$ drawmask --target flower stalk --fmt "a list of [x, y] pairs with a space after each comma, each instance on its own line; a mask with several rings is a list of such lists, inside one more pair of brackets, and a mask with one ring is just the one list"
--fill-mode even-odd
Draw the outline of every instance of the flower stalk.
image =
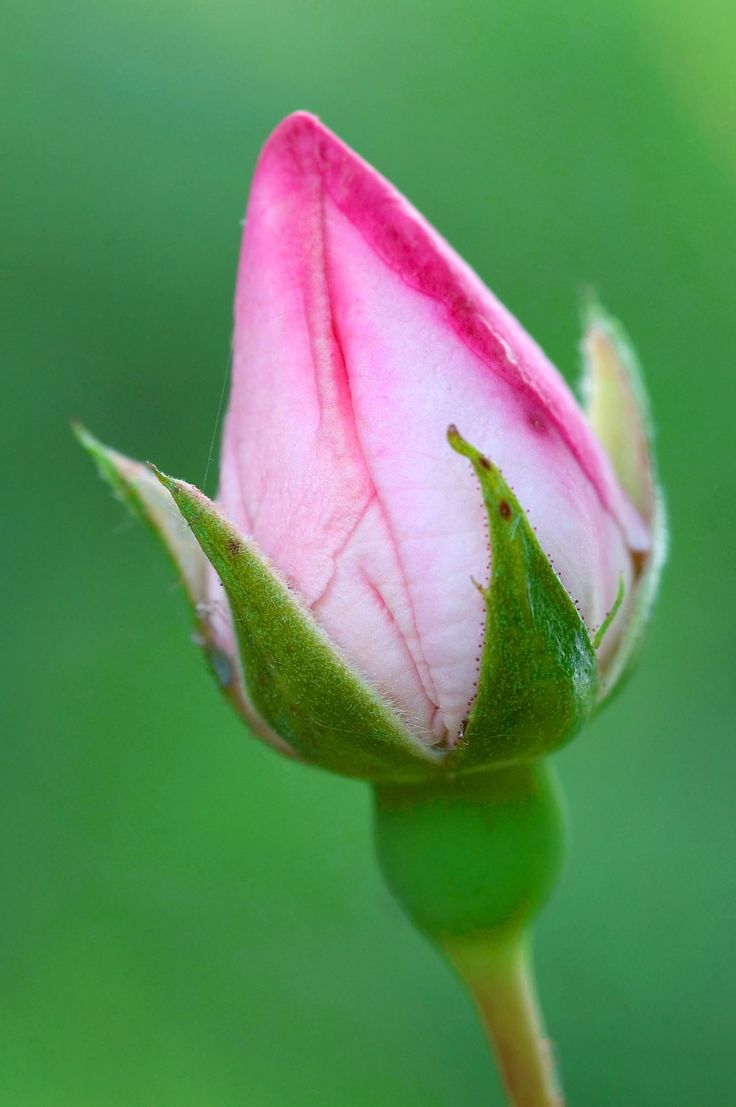
[[531, 923], [555, 883], [563, 853], [564, 823], [557, 786], [545, 759], [420, 785], [381, 785], [376, 790], [376, 847], [386, 882], [411, 921], [449, 960], [472, 993], [496, 1057], [512, 1107], [559, 1107], [562, 1103], [534, 989], [528, 941]]
[[514, 933], [492, 940], [458, 940], [446, 942], [444, 951], [469, 990], [475, 1002], [494, 1054], [511, 1107], [562, 1107], [564, 1101], [556, 1074], [551, 1043], [546, 1035], [535, 986], [528, 938], [523, 934]]

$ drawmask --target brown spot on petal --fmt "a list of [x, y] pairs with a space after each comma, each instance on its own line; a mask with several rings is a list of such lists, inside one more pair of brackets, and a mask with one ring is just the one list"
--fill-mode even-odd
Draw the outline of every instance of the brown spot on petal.
[[501, 515], [504, 519], [509, 519], [512, 513], [510, 506], [506, 500], [501, 500], [499, 504], [499, 511]]
[[227, 539], [227, 548], [229, 553], [234, 557], [240, 553], [242, 549], [242, 544], [236, 537], [232, 536]]
[[479, 463], [481, 467], [487, 470], [491, 470], [492, 466], [490, 462], [486, 457], [481, 455], [479, 458]]

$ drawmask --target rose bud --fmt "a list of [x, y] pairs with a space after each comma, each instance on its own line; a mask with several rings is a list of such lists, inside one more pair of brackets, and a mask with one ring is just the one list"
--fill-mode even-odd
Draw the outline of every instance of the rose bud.
[[[227, 690], [254, 730], [308, 760], [367, 777], [414, 775], [425, 764], [503, 761], [550, 749], [569, 737], [623, 673], [652, 594], [662, 545], [643, 391], [633, 356], [614, 325], [599, 309], [591, 309], [585, 341], [588, 418], [546, 356], [464, 262], [394, 188], [311, 115], [289, 116], [269, 138], [257, 164], [247, 212], [236, 293], [232, 391], [225, 424], [217, 508], [182, 482], [166, 482], [201, 546], [183, 529], [172, 499], [146, 470], [99, 445], [92, 446], [108, 475], [136, 501], [174, 555], [196, 610], [201, 639]], [[315, 667], [278, 653], [292, 650], [297, 625]], [[328, 707], [321, 685], [340, 683], [339, 707]], [[349, 739], [340, 736], [348, 689], [353, 718]], [[459, 426], [471, 450], [453, 430], [450, 440], [474, 465], [447, 448], [447, 426]], [[492, 595], [514, 588], [525, 610], [502, 611], [511, 596]], [[255, 602], [252, 575], [262, 576], [271, 592]], [[527, 601], [530, 587], [539, 589], [544, 617]], [[494, 562], [509, 559], [494, 589]], [[307, 705], [306, 680], [317, 703]], [[220, 530], [229, 537], [210, 549]]]
[[533, 340], [446, 242], [391, 185], [312, 116], [298, 112], [281, 123], [260, 153], [249, 200], [236, 290], [232, 386], [224, 430], [219, 490], [215, 504], [195, 488], [107, 449], [79, 427], [77, 433], [117, 492], [157, 533], [177, 566], [194, 612], [197, 636], [217, 681], [252, 731], [288, 755], [376, 784], [377, 847], [386, 879], [415, 924], [441, 945], [472, 988], [495, 1046], [512, 1103], [537, 1107], [559, 1103], [528, 980], [523, 932], [554, 880], [560, 853], [560, 813], [543, 755], [571, 737], [631, 668], [656, 588], [665, 547], [664, 510], [655, 475], [646, 398], [635, 357], [619, 326], [596, 305], [588, 307], [583, 345], [585, 410]]

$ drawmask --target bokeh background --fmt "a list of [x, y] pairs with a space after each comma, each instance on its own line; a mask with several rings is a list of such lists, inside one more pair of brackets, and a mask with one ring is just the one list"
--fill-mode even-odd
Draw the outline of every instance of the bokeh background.
[[538, 928], [538, 974], [571, 1105], [670, 1107], [734, 1103], [734, 694], [734, 287], [736, 283], [736, 34], [731, 0], [590, 0], [498, 2], [251, 0], [17, 0], [3, 11], [2, 208], [3, 564], [0, 970], [0, 1103], [5, 1107], [450, 1107], [501, 1104], [501, 1093], [469, 1002], [439, 958], [413, 934], [382, 886], [371, 852], [368, 790], [282, 761], [250, 739], [219, 698], [188, 639], [185, 606], [149, 536], [124, 516], [71, 440], [65, 420], [79, 416], [104, 439], [199, 484], [204, 479], [229, 352], [230, 306], [242, 211], [257, 150], [277, 120], [296, 106], [314, 110], [403, 189], [478, 270], [573, 380], [577, 373], [578, 290], [590, 282], [633, 334], [649, 377], [671, 515], [673, 552], [638, 676], [584, 736], [558, 757], [574, 827], [568, 871]]

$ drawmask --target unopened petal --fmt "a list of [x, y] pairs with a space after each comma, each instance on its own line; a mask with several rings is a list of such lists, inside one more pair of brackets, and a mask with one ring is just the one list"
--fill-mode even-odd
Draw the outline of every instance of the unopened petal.
[[446, 427], [453, 422], [500, 465], [591, 632], [598, 628], [615, 602], [620, 580], [632, 582], [632, 552], [648, 548], [648, 528], [616, 479], [611, 465], [561, 377], [536, 345], [458, 256], [394, 188], [310, 115], [287, 118], [267, 142], [257, 168], [248, 209], [237, 292], [233, 390], [225, 431], [220, 499], [229, 515], [264, 549], [361, 673], [397, 696], [405, 713], [430, 740], [453, 743], [473, 697], [484, 630], [483, 601], [470, 579], [487, 580], [490, 556], [487, 526], [475, 478], [445, 444]]

